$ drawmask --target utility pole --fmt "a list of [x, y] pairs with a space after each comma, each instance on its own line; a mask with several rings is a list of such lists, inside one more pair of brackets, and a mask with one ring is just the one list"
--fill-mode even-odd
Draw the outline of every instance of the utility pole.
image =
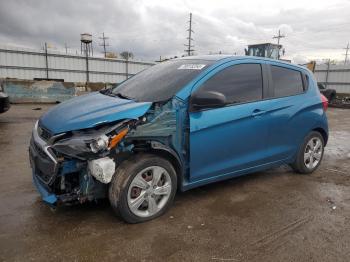
[[[286, 36], [285, 35], [281, 35], [280, 30], [278, 30], [278, 35], [277, 36], [273, 36], [273, 39], [277, 39], [277, 42], [278, 46], [280, 45], [280, 40], [281, 38], [285, 38]], [[278, 52], [278, 60], [280, 57], [280, 53], [281, 52]], [[280, 49], [280, 47], [277, 48], [279, 48], [279, 51], [281, 50]]]
[[104, 56], [106, 59], [107, 50], [106, 52], [106, 47], [110, 45], [106, 43], [106, 40], [110, 38], [106, 37], [105, 36], [103, 31], [102, 35], [103, 36], [98, 38], [102, 40], [102, 44], [101, 42], [100, 46], [103, 46], [104, 52]]
[[273, 39], [278, 39], [277, 42], [278, 40], [277, 44], [279, 45], [280, 44], [280, 40], [281, 38], [285, 38], [286, 36], [285, 35], [281, 35], [280, 31], [279, 29], [278, 34], [277, 36], [273, 36]]
[[184, 45], [188, 48], [187, 49], [183, 51], [187, 52], [188, 57], [189, 56], [191, 56], [191, 53], [196, 50], [192, 49], [193, 48], [195, 47], [193, 46], [191, 42], [193, 41], [192, 34], [193, 33], [195, 32], [192, 30], [192, 13], [190, 13], [189, 27], [190, 28], [186, 30], [189, 32], [187, 39], [188, 39], [188, 44], [186, 44]]
[[330, 68], [330, 59], [328, 59], [327, 64], [326, 79], [325, 84], [326, 89], [328, 85], [328, 80]]
[[349, 46], [349, 41], [346, 48], [344, 48], [346, 51], [345, 56], [344, 65], [346, 65], [348, 56], [348, 52], [350, 47]]
[[49, 79], [49, 75], [48, 60], [48, 48], [47, 43], [46, 41], [44, 46], [45, 50], [45, 59], [46, 79], [47, 80]]

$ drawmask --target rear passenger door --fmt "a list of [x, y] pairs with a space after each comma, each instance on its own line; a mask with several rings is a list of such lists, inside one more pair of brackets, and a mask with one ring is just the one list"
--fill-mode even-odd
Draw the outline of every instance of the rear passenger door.
[[199, 111], [190, 112], [190, 181], [196, 181], [200, 180], [211, 181], [216, 177], [233, 176], [235, 172], [255, 167], [264, 163], [266, 155], [267, 136], [268, 126], [264, 114], [268, 107], [263, 98], [263, 82], [262, 65], [258, 63], [246, 64], [224, 65], [217, 69], [210, 76], [206, 76], [195, 88], [195, 92], [218, 92], [225, 95], [227, 101], [226, 105], [219, 108], [205, 108]]
[[278, 161], [290, 158], [294, 155], [298, 147], [300, 141], [297, 141], [298, 133], [303, 131], [305, 123], [301, 114], [307, 105], [307, 101], [304, 94], [306, 87], [302, 72], [292, 67], [275, 64], [268, 65], [269, 70], [269, 87], [270, 107], [266, 115], [266, 119], [269, 124], [268, 147], [270, 158], [270, 162]]

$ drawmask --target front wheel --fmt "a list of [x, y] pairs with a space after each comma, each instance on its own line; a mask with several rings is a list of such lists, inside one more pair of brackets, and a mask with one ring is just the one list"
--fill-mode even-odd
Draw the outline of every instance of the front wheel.
[[294, 170], [299, 173], [304, 174], [312, 173], [313, 171], [317, 169], [320, 164], [323, 157], [324, 151], [324, 140], [322, 135], [318, 132], [312, 130], [305, 139], [298, 152], [295, 162], [291, 165]]
[[151, 154], [139, 154], [123, 162], [116, 172], [111, 182], [109, 189], [109, 199], [112, 207], [117, 214], [128, 223], [138, 223], [150, 220], [164, 214], [171, 204], [175, 196], [177, 185], [177, 178], [176, 173], [171, 163], [167, 160], [161, 157]]

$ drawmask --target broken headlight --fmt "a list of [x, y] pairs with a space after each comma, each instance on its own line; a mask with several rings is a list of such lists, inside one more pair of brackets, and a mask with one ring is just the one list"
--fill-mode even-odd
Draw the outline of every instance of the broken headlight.
[[128, 132], [129, 128], [125, 125], [118, 125], [112, 127], [96, 130], [92, 129], [72, 132], [72, 136], [68, 138], [63, 139], [55, 143], [52, 147], [54, 150], [64, 155], [65, 155], [82, 159], [95, 158], [97, 153], [103, 155], [107, 155], [107, 153], [119, 143], [125, 136]]
[[93, 157], [97, 151], [95, 152], [91, 149], [90, 145], [94, 140], [95, 139], [84, 136], [79, 136], [75, 135], [73, 137], [61, 140], [54, 144], [52, 147], [57, 152], [67, 156], [75, 157], [83, 159]]
[[97, 153], [102, 151], [108, 149], [109, 141], [109, 137], [105, 136], [107, 135], [102, 135], [97, 138], [93, 140], [92, 141], [90, 144], [90, 148], [93, 153]]

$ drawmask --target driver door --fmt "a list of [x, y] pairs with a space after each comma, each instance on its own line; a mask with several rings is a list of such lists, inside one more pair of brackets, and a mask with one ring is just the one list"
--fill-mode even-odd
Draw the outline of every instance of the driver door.
[[264, 114], [268, 109], [267, 101], [263, 101], [263, 92], [264, 88], [262, 69], [261, 63], [239, 64], [222, 66], [216, 69], [214, 73], [205, 77], [204, 81], [200, 82], [199, 86], [194, 87], [195, 92], [218, 92], [222, 94], [226, 97], [226, 104], [217, 108], [203, 108], [200, 110], [193, 110], [189, 113], [190, 123], [190, 182], [201, 181], [210, 181], [220, 177], [226, 177], [234, 176], [237, 172], [255, 167], [265, 163], [267, 157], [266, 146], [268, 127]]

